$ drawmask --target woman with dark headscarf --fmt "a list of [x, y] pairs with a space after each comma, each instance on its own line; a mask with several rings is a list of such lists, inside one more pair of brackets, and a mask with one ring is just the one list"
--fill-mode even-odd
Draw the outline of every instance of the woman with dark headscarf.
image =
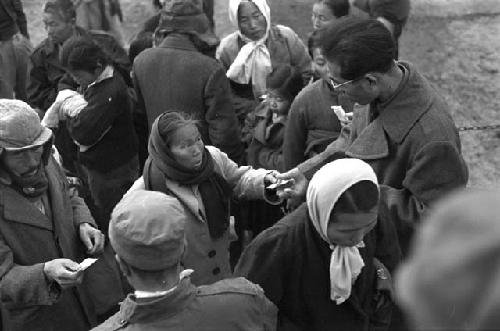
[[143, 177], [136, 181], [131, 190], [142, 189], [161, 191], [179, 199], [185, 209], [187, 249], [182, 262], [185, 268], [195, 269], [192, 280], [195, 285], [209, 284], [228, 277], [231, 273], [229, 262], [230, 224], [230, 199], [232, 195], [242, 198], [265, 198], [265, 187], [275, 181], [273, 172], [262, 169], [255, 170], [248, 166], [240, 167], [214, 146], [205, 146], [202, 140], [195, 121], [188, 119], [176, 112], [165, 112], [157, 118], [153, 124], [148, 146], [149, 156], [144, 168]]

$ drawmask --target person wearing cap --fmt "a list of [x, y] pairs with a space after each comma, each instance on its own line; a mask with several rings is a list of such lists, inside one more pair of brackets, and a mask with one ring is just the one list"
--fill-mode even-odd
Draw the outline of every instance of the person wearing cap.
[[500, 193], [497, 189], [489, 190], [475, 190], [471, 189], [454, 193], [439, 203], [429, 215], [416, 234], [409, 257], [401, 266], [396, 274], [396, 299], [408, 318], [413, 331], [430, 330], [482, 331], [500, 329], [500, 224], [497, 219], [500, 212]]
[[89, 278], [87, 273], [80, 269], [79, 264], [88, 254], [95, 255], [102, 251], [104, 243], [104, 236], [98, 229], [85, 203], [78, 196], [70, 194], [67, 181], [62, 170], [51, 155], [52, 151], [52, 131], [42, 126], [36, 112], [27, 104], [18, 100], [0, 99], [0, 296], [13, 331], [38, 330], [42, 331], [51, 330], [77, 330], [84, 331], [97, 324], [93, 305], [88, 288], [88, 282], [95, 278]]
[[[31, 55], [30, 60], [31, 67], [29, 75], [28, 94], [28, 103], [39, 112], [41, 117], [55, 101], [59, 91], [66, 89], [76, 90], [79, 86], [66, 71], [59, 58], [60, 51], [64, 42], [72, 36], [88, 37], [98, 44], [113, 61], [117, 69], [130, 84], [130, 65], [127, 54], [124, 50], [112, 36], [104, 32], [94, 31], [88, 31], [76, 25], [75, 9], [71, 0], [45, 0], [42, 9], [42, 19], [48, 35], [35, 49]], [[55, 145], [61, 154], [64, 168], [69, 171], [76, 177], [78, 168], [75, 164], [77, 157], [77, 148], [71, 139], [65, 125], [61, 125], [55, 133]]]
[[117, 330], [236, 330], [276, 330], [276, 308], [265, 296], [261, 288], [243, 278], [225, 279], [211, 285], [196, 287], [191, 283], [190, 276], [193, 270], [184, 269], [180, 261], [187, 250], [185, 237], [186, 215], [183, 206], [176, 198], [160, 192], [139, 190], [129, 193], [114, 209], [109, 228], [110, 241], [116, 252], [116, 258], [124, 275], [135, 290], [121, 303], [119, 312], [94, 329], [94, 331]]
[[226, 70], [226, 74], [230, 81], [233, 94], [233, 102], [240, 121], [244, 120], [246, 114], [252, 112], [266, 91], [266, 77], [279, 65], [290, 65], [297, 72], [303, 75], [304, 82], [308, 81], [311, 75], [311, 61], [306, 48], [302, 41], [291, 28], [281, 25], [272, 25], [270, 9], [266, 0], [229, 0], [228, 12], [230, 21], [236, 31], [222, 39], [216, 54], [217, 58], [223, 65]]
[[148, 134], [155, 119], [166, 110], [172, 109], [190, 114], [199, 121], [202, 138], [205, 143], [219, 148], [236, 161], [240, 161], [243, 151], [237, 119], [232, 107], [229, 84], [223, 67], [214, 59], [202, 53], [211, 52], [220, 42], [213, 32], [208, 19], [202, 10], [201, 0], [171, 0], [164, 5], [156, 35], [166, 36], [156, 48], [146, 50], [136, 57], [133, 67], [134, 84], [139, 101], [139, 107], [142, 111], [142, 122], [147, 123]]
[[368, 164], [358, 159], [338, 159], [322, 167], [314, 176], [308, 188], [306, 202], [255, 238], [243, 253], [235, 271], [235, 275], [244, 277], [262, 287], [267, 296], [279, 309], [280, 326], [285, 330], [305, 330], [312, 331], [335, 330], [386, 330], [391, 317], [392, 303], [390, 296], [390, 274], [399, 262], [401, 254], [393, 223], [377, 218], [379, 191], [376, 175]]

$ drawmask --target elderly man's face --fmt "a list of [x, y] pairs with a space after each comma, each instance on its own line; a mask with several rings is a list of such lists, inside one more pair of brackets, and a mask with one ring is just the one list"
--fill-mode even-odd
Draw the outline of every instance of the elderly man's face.
[[49, 39], [56, 44], [61, 44], [65, 42], [73, 33], [73, 21], [66, 21], [59, 15], [55, 13], [49, 12], [43, 12], [43, 22], [48, 35]]
[[16, 176], [21, 177], [30, 177], [36, 175], [42, 161], [43, 150], [43, 146], [39, 146], [29, 149], [17, 151], [4, 151], [1, 155], [2, 164], [6, 167], [9, 172]]

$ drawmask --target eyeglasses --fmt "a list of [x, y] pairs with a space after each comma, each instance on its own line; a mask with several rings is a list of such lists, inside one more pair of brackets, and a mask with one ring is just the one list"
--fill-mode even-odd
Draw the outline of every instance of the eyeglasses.
[[336, 83], [331, 77], [330, 79], [330, 83], [333, 89], [334, 90], [339, 89], [339, 88], [355, 82], [363, 78], [364, 77], [360, 77], [360, 78], [353, 79], [342, 83]]

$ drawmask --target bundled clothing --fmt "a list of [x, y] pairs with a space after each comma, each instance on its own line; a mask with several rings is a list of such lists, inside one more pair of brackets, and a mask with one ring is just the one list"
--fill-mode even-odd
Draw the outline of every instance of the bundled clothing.
[[114, 71], [113, 66], [107, 66], [95, 82], [91, 84], [85, 89], [84, 96], [85, 100], [88, 104], [77, 114], [69, 118], [67, 123], [70, 134], [79, 147], [79, 160], [86, 171], [90, 192], [96, 204], [101, 210], [103, 219], [101, 226], [107, 232], [107, 220], [112, 210], [116, 204], [138, 176], [138, 144], [132, 119], [131, 101], [127, 92], [127, 86], [119, 73]]
[[374, 101], [368, 110], [355, 112], [351, 125], [343, 129], [338, 139], [328, 146], [324, 152], [298, 166], [299, 170], [310, 179], [318, 168], [341, 155], [362, 159], [372, 166], [379, 180], [381, 195], [379, 209], [379, 219], [389, 221], [396, 226], [401, 247], [405, 256], [414, 230], [431, 204], [451, 191], [466, 185], [468, 178], [468, 170], [461, 153], [461, 146], [458, 132], [449, 113], [448, 108], [442, 99], [413, 65], [405, 62], [398, 62], [399, 67], [405, 74], [399, 86], [391, 98], [383, 103]]
[[[311, 60], [304, 44], [293, 30], [284, 26], [271, 24], [270, 11], [265, 0], [253, 1], [267, 20], [267, 26], [265, 35], [261, 40], [251, 41], [238, 30], [222, 39], [216, 54], [217, 59], [223, 64], [231, 83], [236, 113], [241, 114], [240, 119], [255, 108], [256, 103], [252, 102], [263, 95], [266, 90], [266, 77], [279, 65], [289, 65], [303, 75], [305, 82], [311, 75]], [[238, 29], [237, 12], [241, 0], [231, 0], [229, 6], [229, 18], [233, 25]]]
[[146, 163], [143, 176], [134, 185], [132, 190], [143, 187], [149, 190], [161, 191], [179, 199], [184, 207], [187, 218], [186, 222], [187, 250], [182, 262], [184, 267], [196, 270], [192, 277], [193, 283], [197, 285], [209, 284], [228, 277], [231, 273], [229, 262], [229, 219], [230, 215], [229, 202], [232, 195], [242, 198], [265, 198], [264, 178], [268, 171], [261, 169], [255, 170], [247, 166], [238, 167], [226, 154], [212, 146], [207, 146], [204, 153], [201, 170], [190, 170], [176, 162], [159, 133], [157, 121], [153, 125], [149, 145], [150, 157]]
[[[327, 229], [331, 214], [339, 197], [354, 184], [366, 180], [376, 185], [377, 181], [375, 175], [369, 166], [358, 160], [338, 160], [322, 168], [308, 186], [307, 202], [273, 226], [260, 234], [245, 250], [235, 270], [235, 274], [246, 278], [262, 287], [270, 300], [278, 306], [280, 317], [280, 330], [371, 330], [376, 327], [388, 327], [392, 305], [386, 293], [379, 293], [377, 286], [381, 279], [377, 273], [388, 271], [383, 267], [380, 269], [375, 262], [375, 257], [388, 269], [392, 271], [399, 262], [401, 253], [397, 241], [395, 229], [391, 223], [380, 220], [376, 222], [376, 210], [374, 214], [375, 227], [365, 235], [363, 241], [352, 247], [345, 247], [337, 245], [328, 239]], [[365, 224], [368, 230], [371, 224]]]
[[286, 127], [283, 148], [283, 154], [284, 170], [289, 170], [306, 160], [321, 152], [332, 142], [339, 136], [341, 129], [341, 124], [331, 107], [335, 105], [341, 105], [347, 111], [352, 111], [353, 105], [349, 100], [334, 92], [331, 86], [327, 81], [320, 79], [304, 88], [295, 99], [291, 106]]

